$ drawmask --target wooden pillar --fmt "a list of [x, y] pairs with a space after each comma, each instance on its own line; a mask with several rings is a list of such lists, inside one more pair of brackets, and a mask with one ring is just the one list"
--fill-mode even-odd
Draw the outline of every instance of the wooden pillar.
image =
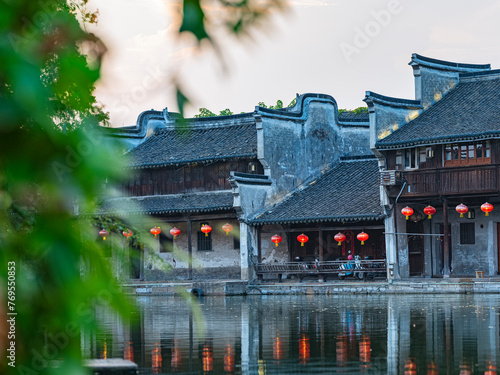
[[[259, 265], [262, 261], [262, 254], [261, 235], [261, 227], [257, 227], [257, 263], [259, 263]], [[258, 274], [258, 280], [261, 281], [263, 280], [263, 276], [262, 274]]]
[[443, 245], [444, 273], [443, 278], [449, 278], [450, 274], [450, 266], [449, 262], [450, 258], [450, 245], [449, 241], [448, 218], [448, 208], [447, 199], [444, 197], [443, 202]]
[[192, 281], [192, 222], [189, 216], [187, 219], [188, 245], [188, 275], [187, 279]]
[[262, 253], [261, 236], [261, 228], [259, 227], [257, 227], [257, 250], [258, 248], [257, 259], [258, 263], [261, 263], [262, 261]]
[[318, 227], [318, 242], [319, 252], [318, 257], [319, 255], [319, 261], [323, 261], [324, 255], [324, 249], [323, 242], [322, 229], [320, 224]]

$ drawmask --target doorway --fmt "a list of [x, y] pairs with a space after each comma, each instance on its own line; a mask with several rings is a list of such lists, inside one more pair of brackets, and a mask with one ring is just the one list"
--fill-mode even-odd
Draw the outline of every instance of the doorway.
[[424, 273], [424, 236], [419, 234], [424, 232], [423, 223], [422, 221], [414, 222], [410, 220], [407, 223], [407, 233], [413, 233], [408, 235], [409, 268], [410, 272], [410, 276], [417, 276], [421, 277]]

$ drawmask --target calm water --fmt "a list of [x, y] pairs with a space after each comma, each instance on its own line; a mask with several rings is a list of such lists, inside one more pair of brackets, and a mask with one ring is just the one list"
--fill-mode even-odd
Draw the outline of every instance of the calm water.
[[138, 363], [142, 374], [158, 373], [197, 374], [329, 374], [333, 373], [402, 374], [498, 374], [493, 368], [500, 364], [500, 296], [494, 295], [418, 296], [258, 296], [236, 297], [204, 297], [197, 300], [204, 316], [203, 323], [194, 318], [191, 310], [182, 298], [166, 297], [137, 297], [136, 323], [124, 323], [114, 314], [99, 312], [100, 318], [104, 323], [104, 331], [85, 341], [85, 354], [97, 358], [124, 357]]

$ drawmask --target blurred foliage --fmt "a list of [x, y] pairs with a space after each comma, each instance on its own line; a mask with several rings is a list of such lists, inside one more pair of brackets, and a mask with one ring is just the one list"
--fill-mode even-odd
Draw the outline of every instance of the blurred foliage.
[[[0, 373], [39, 374], [83, 374], [81, 367], [81, 333], [96, 330], [94, 310], [98, 304], [108, 305], [125, 315], [130, 307], [119, 292], [103, 254], [102, 241], [96, 241], [96, 229], [86, 220], [76, 220], [75, 211], [95, 212], [95, 203], [104, 194], [103, 187], [117, 184], [122, 178], [123, 169], [121, 154], [103, 133], [102, 125], [107, 125], [108, 117], [92, 93], [100, 74], [101, 60], [107, 49], [98, 37], [86, 31], [86, 23], [97, 23], [97, 12], [87, 11], [87, 0], [0, 0], [0, 228], [0, 351], [6, 353], [13, 341], [15, 348], [15, 363], [4, 354], [0, 360]], [[278, 7], [279, 1], [221, 1], [223, 12], [216, 15], [234, 32], [240, 33], [271, 10], [262, 4]], [[215, 43], [206, 26], [209, 22], [198, 0], [184, 0], [183, 19], [179, 32], [191, 33], [200, 41], [205, 39]], [[8, 339], [7, 313], [18, 313], [15, 317], [15, 338]], [[15, 262], [15, 283], [8, 294], [8, 262]], [[181, 111], [189, 101], [176, 84], [178, 104]], [[125, 224], [114, 222], [117, 230], [121, 230]], [[131, 241], [141, 241], [139, 236]]]
[[[275, 12], [284, 10], [286, 7], [286, 0], [212, 0], [208, 1], [196, 0], [183, 0], [182, 15], [182, 21], [179, 29], [179, 33], [185, 33], [193, 35], [196, 38], [199, 48], [202, 41], [207, 41], [221, 57], [223, 49], [212, 31], [214, 25], [221, 25], [232, 34], [238, 36], [251, 36], [251, 30], [258, 28], [263, 30], [270, 21], [270, 16]], [[176, 83], [175, 86], [177, 92], [179, 113], [184, 116], [184, 106], [190, 102], [182, 91], [180, 84]], [[194, 117], [201, 117], [216, 116], [211, 112], [205, 108], [200, 108], [200, 114]], [[205, 9], [210, 7], [216, 11], [209, 12]], [[206, 110], [204, 115], [201, 113], [202, 109]], [[227, 109], [221, 112], [227, 111], [232, 112]]]
[[[94, 85], [99, 76], [100, 64], [105, 47], [96, 37], [85, 32], [79, 22], [96, 22], [96, 14], [79, 14], [86, 1], [74, 1], [69, 4], [63, 1], [38, 2], [18, 0], [0, 2], [0, 228], [0, 322], [0, 345], [2, 354], [15, 342], [15, 362], [3, 355], [0, 361], [0, 372], [28, 374], [43, 373], [78, 374], [81, 351], [80, 329], [91, 330], [96, 328], [92, 312], [97, 303], [109, 304], [123, 312], [127, 312], [127, 302], [118, 292], [102, 254], [102, 249], [95, 241], [95, 230], [75, 219], [75, 206], [83, 210], [92, 205], [105, 182], [112, 183], [120, 178], [121, 166], [110, 144], [106, 144], [98, 128], [109, 119], [93, 95]], [[15, 283], [9, 284], [12, 304], [7, 305], [8, 262], [15, 262]], [[6, 335], [7, 314], [15, 312], [15, 338]], [[85, 48], [87, 57], [81, 53]]]

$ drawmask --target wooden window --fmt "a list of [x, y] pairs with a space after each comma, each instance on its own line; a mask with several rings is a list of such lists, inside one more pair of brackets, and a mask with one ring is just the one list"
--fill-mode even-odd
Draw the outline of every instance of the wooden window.
[[482, 142], [460, 143], [446, 144], [444, 151], [445, 156], [444, 161], [444, 166], [472, 165], [483, 164], [487, 164], [491, 163], [491, 146], [490, 141], [480, 141]]
[[418, 155], [417, 148], [411, 148], [413, 149], [408, 149], [404, 150], [404, 169], [413, 169], [417, 168], [417, 161]]
[[[204, 233], [199, 230], [197, 233], [197, 245], [198, 251], [212, 251], [212, 232], [208, 233], [208, 236]], [[200, 229], [201, 229], [202, 226], [207, 224], [208, 226], [208, 223], [204, 223], [200, 224]]]
[[475, 224], [473, 223], [461, 223], [460, 226], [460, 244], [475, 244]]

